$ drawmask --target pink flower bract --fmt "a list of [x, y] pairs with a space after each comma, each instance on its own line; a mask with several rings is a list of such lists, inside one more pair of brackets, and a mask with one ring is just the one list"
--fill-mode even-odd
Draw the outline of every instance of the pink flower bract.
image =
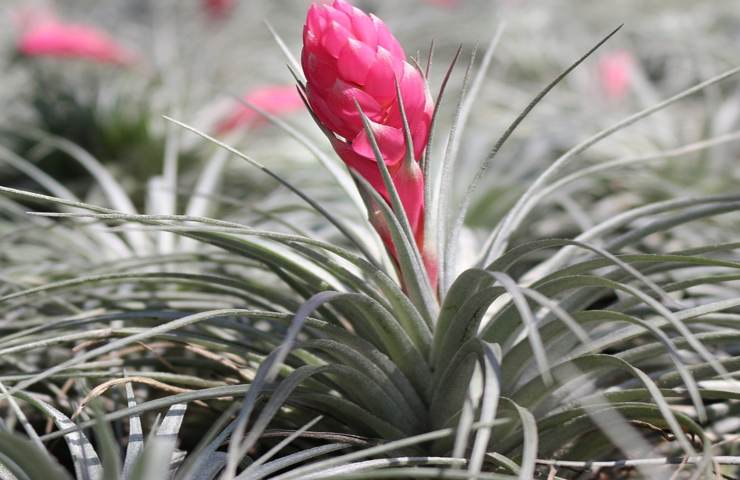
[[[322, 128], [329, 136], [335, 150], [348, 166], [364, 178], [389, 202], [389, 198], [358, 109], [357, 103], [370, 121], [371, 128], [400, 197], [420, 250], [424, 253], [423, 229], [424, 225], [424, 180], [417, 162], [422, 156], [428, 139], [433, 110], [433, 103], [422, 74], [407, 61], [403, 48], [380, 19], [371, 14], [367, 14], [343, 0], [335, 0], [330, 4], [312, 4], [308, 12], [303, 34], [302, 67], [307, 80], [307, 97], [311, 108]], [[414, 159], [405, 162], [406, 147], [396, 87], [396, 81], [399, 86], [412, 137]], [[389, 251], [394, 254], [393, 246], [387, 233], [387, 226], [374, 223]], [[430, 265], [428, 272], [434, 286], [435, 276]]]
[[106, 33], [92, 26], [80, 24], [63, 23], [53, 18], [46, 18], [40, 21], [32, 21], [25, 27], [18, 40], [17, 45], [18, 51], [27, 56], [43, 56], [47, 57], [84, 59], [100, 63], [107, 63], [121, 65], [131, 64], [134, 60], [134, 55], [115, 41]]
[[[264, 111], [274, 115], [280, 115], [289, 113], [300, 109], [304, 106], [303, 102], [294, 85], [288, 86], [267, 86], [254, 89], [243, 96], [244, 100]], [[265, 122], [264, 117], [248, 106], [240, 103], [222, 120], [216, 124], [215, 131], [219, 134], [224, 134], [242, 126], [257, 126]]]

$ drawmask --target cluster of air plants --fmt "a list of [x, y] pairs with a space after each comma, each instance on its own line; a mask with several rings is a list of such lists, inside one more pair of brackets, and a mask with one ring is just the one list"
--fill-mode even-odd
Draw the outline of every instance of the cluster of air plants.
[[[479, 64], [459, 50], [431, 95], [432, 57], [410, 59], [382, 21], [340, 0], [309, 9], [300, 63], [285, 49], [300, 97], [337, 155], [330, 155], [254, 95], [246, 102], [309, 149], [334, 182], [331, 188], [300, 188], [291, 173], [280, 173], [180, 118], [165, 117], [183, 138], [170, 134], [163, 149], [164, 190], [141, 210], [114, 176], [83, 148], [50, 132], [30, 138], [29, 151], [56, 151], [89, 170], [107, 206], [87, 202], [19, 153], [3, 149], [3, 159], [26, 174], [45, 193], [0, 186], [1, 285], [0, 392], [6, 408], [0, 436], [0, 475], [4, 478], [152, 479], [467, 478], [588, 478], [600, 469], [648, 478], [732, 478], [736, 474], [740, 356], [737, 219], [740, 195], [718, 180], [715, 192], [668, 195], [669, 189], [625, 207], [613, 206], [629, 188], [613, 184], [613, 172], [659, 159], [667, 161], [719, 149], [731, 159], [738, 132], [585, 166], [580, 154], [620, 130], [732, 77], [739, 69], [728, 70], [622, 120], [560, 153], [526, 183], [504, 191], [493, 187], [478, 199], [501, 149], [548, 93], [611, 36], [573, 63], [515, 116], [478, 165], [464, 156], [463, 134], [502, 34], [498, 30]], [[276, 201], [257, 208], [218, 192], [228, 156], [243, 160], [257, 174], [277, 181]], [[214, 148], [185, 203], [176, 208], [178, 146], [188, 135]], [[572, 202], [572, 186], [588, 182], [594, 204], [612, 203], [606, 213], [588, 215], [589, 205]], [[434, 128], [443, 101], [454, 106], [451, 129]], [[462, 189], [454, 180], [463, 168], [472, 168], [470, 186]], [[224, 219], [206, 216], [218, 203], [232, 205]], [[446, 87], [457, 75], [463, 77], [459, 92]], [[474, 212], [475, 227], [465, 221]]]

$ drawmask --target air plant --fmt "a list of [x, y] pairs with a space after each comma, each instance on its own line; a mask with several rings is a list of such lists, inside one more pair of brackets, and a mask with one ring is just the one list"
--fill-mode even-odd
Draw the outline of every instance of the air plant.
[[[565, 239], [538, 235], [559, 213], [545, 202], [577, 181], [606, 177], [610, 169], [688, 155], [740, 139], [737, 132], [674, 148], [583, 167], [578, 156], [604, 138], [740, 71], [734, 68], [630, 116], [565, 151], [525, 186], [500, 221], [487, 232], [470, 232], [464, 223], [476, 187], [511, 135], [559, 81], [589, 57], [613, 32], [551, 82], [516, 116], [479, 165], [471, 186], [458, 195], [452, 178], [459, 169], [461, 134], [501, 35], [498, 30], [475, 73], [473, 60], [468, 65], [442, 155], [435, 155], [435, 119], [461, 52], [456, 53], [434, 102], [429, 95], [430, 62], [410, 61], [382, 21], [338, 0], [310, 7], [304, 31], [303, 80], [296, 60], [288, 57], [305, 102], [339, 160], [266, 108], [253, 107], [314, 152], [356, 214], [346, 218], [328, 203], [245, 153], [177, 119], [165, 117], [278, 182], [303, 208], [277, 207], [222, 219], [204, 217], [201, 199], [193, 198], [183, 211], [138, 213], [113, 177], [100, 182], [110, 199], [108, 207], [82, 202], [52, 178], [14, 157], [51, 195], [2, 187], [2, 209], [13, 229], [3, 225], [5, 245], [39, 244], [27, 257], [11, 256], [0, 300], [7, 318], [0, 355], [9, 365], [0, 378], [3, 396], [30, 441], [2, 431], [0, 463], [15, 475], [65, 476], [47, 450], [50, 439], [66, 439], [77, 478], [273, 479], [364, 478], [586, 478], [592, 467], [635, 469], [642, 478], [723, 475], [740, 462], [731, 445], [738, 408], [738, 244], [732, 241], [693, 243], [682, 233], [700, 226], [729, 232], [721, 217], [738, 213], [740, 194], [730, 192], [664, 200], [620, 211]], [[141, 415], [166, 411], [154, 424], [143, 449]], [[459, 255], [462, 234], [479, 238], [472, 256]], [[138, 403], [131, 384], [164, 393]], [[55, 421], [57, 431], [38, 434], [42, 419]], [[117, 436], [129, 438], [123, 462]], [[302, 224], [294, 213], [313, 213]], [[84, 431], [96, 428], [95, 445]], [[29, 205], [46, 207], [26, 216]]]

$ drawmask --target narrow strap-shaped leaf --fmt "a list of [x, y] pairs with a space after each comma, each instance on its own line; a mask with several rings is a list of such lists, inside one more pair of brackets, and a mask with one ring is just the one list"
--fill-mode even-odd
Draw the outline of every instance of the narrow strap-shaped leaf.
[[106, 422], [101, 419], [104, 413], [97, 399], [90, 402], [90, 406], [93, 411], [95, 422], [93, 429], [97, 443], [97, 449], [101, 458], [103, 471], [103, 478], [106, 480], [120, 480], [122, 471], [120, 452], [120, 446], [117, 439], [114, 434], [110, 423]]
[[146, 440], [147, 447], [139, 456], [128, 477], [129, 480], [143, 480], [166, 479], [170, 476], [171, 460], [174, 450], [174, 442], [162, 437], [154, 435]]
[[[446, 363], [445, 368], [436, 373], [429, 411], [429, 415], [433, 427], [443, 427], [451, 424], [466, 400], [470, 386], [470, 380], [481, 356], [480, 352], [481, 346], [479, 339], [475, 338], [469, 340], [459, 347], [452, 358]], [[435, 445], [435, 449], [441, 449], [447, 446]], [[459, 436], [459, 431], [455, 434]], [[447, 442], [446, 437], [443, 442]]]
[[[172, 395], [141, 403], [134, 407], [125, 408], [106, 414], [99, 418], [105, 421], [114, 421], [129, 418], [134, 415], [138, 415], [147, 412], [153, 412], [167, 408], [178, 403], [212, 399], [233, 396], [239, 397], [244, 396], [249, 389], [250, 385], [245, 384], [205, 388], [189, 392]], [[42, 441], [47, 441], [62, 437], [66, 434], [81, 429], [85, 429], [94, 426], [96, 420], [92, 419], [78, 423], [76, 427], [53, 432], [41, 436]]]
[[196, 313], [151, 328], [137, 334], [113, 341], [100, 347], [92, 349], [45, 370], [35, 375], [31, 378], [18, 383], [9, 390], [9, 394], [15, 394], [53, 375], [73, 366], [94, 358], [157, 335], [182, 328], [199, 322], [214, 318], [223, 317], [237, 316], [242, 312], [249, 312], [249, 310], [235, 309], [222, 309]]
[[[489, 286], [497, 280], [485, 270], [469, 269], [459, 276], [449, 291], [441, 310], [435, 334], [431, 360], [433, 366], [443, 364], [453, 355], [456, 348], [477, 333], [480, 322], [486, 310], [503, 291]], [[524, 287], [520, 287], [525, 296], [529, 297], [549, 309], [569, 327], [583, 343], [588, 343], [588, 336], [558, 305], [543, 296], [538, 292]], [[547, 240], [531, 245], [512, 258], [515, 258], [533, 249], [560, 245], [559, 241]], [[514, 260], [510, 258], [492, 265], [499, 267], [505, 272]]]
[[740, 140], [740, 132], [733, 132], [668, 150], [648, 154], [624, 157], [590, 166], [576, 171], [557, 180], [534, 193], [531, 200], [532, 204], [536, 204], [546, 197], [553, 194], [566, 185], [578, 180], [607, 170], [654, 161], [663, 161], [684, 156], [723, 144]]
[[310, 319], [305, 328], [317, 332], [317, 336], [325, 340], [330, 340], [337, 344], [344, 345], [346, 349], [351, 349], [353, 353], [361, 355], [368, 360], [362, 364], [372, 364], [373, 368], [378, 368], [390, 380], [412, 408], [420, 412], [426, 410], [421, 393], [417, 391], [408, 378], [403, 372], [398, 363], [392, 360], [366, 339], [360, 337], [343, 329], [327, 325], [318, 326], [317, 321]]
[[[316, 393], [320, 390], [299, 389], [294, 391], [288, 399], [289, 404], [315, 411], [321, 411], [329, 413], [338, 420], [346, 424], [356, 425], [359, 430], [373, 432], [380, 438], [401, 438], [408, 434], [399, 430], [398, 426], [379, 416], [355, 402], [335, 394]], [[341, 434], [316, 432], [305, 436], [362, 446], [376, 443], [364, 437], [359, 437], [348, 434]], [[422, 451], [419, 447], [411, 447], [406, 450], [418, 453]], [[314, 379], [308, 378], [306, 382], [310, 382]]]
[[473, 372], [473, 376], [469, 382], [467, 394], [464, 399], [462, 406], [457, 417], [457, 423], [454, 438], [454, 443], [452, 447], [452, 456], [461, 458], [466, 456], [476, 412], [478, 406], [475, 401], [474, 394], [479, 387], [479, 382], [475, 381], [479, 369]]
[[[262, 410], [248, 434], [240, 445], [236, 453], [239, 456], [246, 454], [262, 434], [277, 412], [289, 398], [291, 393], [305, 380], [309, 377], [327, 372], [339, 373], [341, 372], [350, 373], [347, 368], [339, 365], [326, 365], [317, 367], [307, 366], [299, 367], [284, 380], [280, 383], [269, 399], [267, 404]], [[404, 437], [404, 432], [397, 425], [396, 427], [399, 437]], [[380, 402], [385, 400], [379, 397]], [[374, 398], [368, 398], [369, 402]]]
[[444, 222], [442, 233], [447, 236], [444, 242], [445, 252], [440, 252], [440, 256], [444, 258], [444, 265], [446, 282], [443, 288], [447, 288], [453, 277], [453, 273], [456, 267], [456, 256], [458, 239], [462, 226], [470, 195], [475, 187], [471, 187], [462, 199], [460, 213], [456, 215], [450, 211], [448, 206], [452, 196], [455, 167], [459, 156], [460, 140], [465, 131], [470, 114], [482, 87], [498, 44], [506, 28], [504, 23], [497, 27], [485, 52], [477, 73], [463, 101], [459, 115], [459, 122], [456, 136], [450, 138], [450, 143], [448, 153], [450, 157], [445, 164], [449, 170], [442, 174], [443, 187], [439, 192], [441, 205], [439, 221]]
[[596, 277], [592, 279], [595, 283], [599, 283], [610, 288], [626, 292], [638, 298], [667, 320], [688, 342], [691, 346], [705, 361], [714, 366], [717, 372], [723, 376], [729, 376], [725, 368], [718, 362], [717, 357], [707, 350], [702, 344], [677, 316], [664, 305], [638, 289], [634, 287], [620, 283], [614, 282], [608, 279]]
[[182, 403], [173, 405], [169, 408], [158, 428], [155, 435], [164, 439], [169, 439], [173, 441], [173, 443], [177, 440], [187, 408], [187, 403]]
[[519, 480], [528, 480], [535, 477], [535, 472], [538, 449], [538, 429], [535, 417], [530, 411], [508, 398], [502, 397], [502, 406], [513, 410], [518, 415], [523, 434], [522, 444], [521, 463], [518, 469], [518, 476]]
[[[492, 345], [481, 341], [481, 360], [483, 375], [483, 390], [480, 402], [480, 408], [479, 421], [484, 424], [490, 424], [496, 417], [499, 399], [501, 392], [501, 349], [496, 345]], [[468, 468], [468, 473], [473, 477], [481, 473], [482, 467], [491, 437], [491, 427], [481, 427], [476, 433], [470, 456]], [[533, 469], [522, 468], [519, 479], [526, 480], [532, 477]], [[528, 441], [531, 443], [531, 439], [525, 439], [525, 447]], [[529, 473], [530, 477], [522, 476]]]
[[294, 440], [298, 438], [303, 433], [308, 430], [322, 419], [322, 416], [318, 416], [313, 419], [294, 432], [292, 433], [259, 457], [237, 476], [237, 480], [249, 480], [257, 478], [255, 474], [259, 468], [282, 450]]
[[605, 247], [609, 249], [616, 250], [656, 232], [662, 231], [699, 219], [721, 214], [740, 210], [740, 201], [736, 201], [715, 205], [707, 205], [695, 207], [670, 217], [653, 221], [645, 225], [627, 232], [622, 235], [607, 242]]
[[[214, 480], [226, 464], [227, 454], [223, 452], [216, 451], [203, 460], [203, 464], [200, 470], [197, 471], [195, 475], [192, 476], [192, 480]], [[190, 480], [190, 476], [186, 478]]]
[[[692, 364], [689, 369], [693, 375], [702, 385], [708, 381], [714, 382], [715, 381], [728, 382], [725, 380], [717, 380], [716, 375], [713, 369], [714, 367], [708, 363]], [[674, 388], [682, 384], [682, 380], [678, 372], [666, 372], [657, 379], [657, 384], [664, 387]], [[736, 358], [724, 358], [719, 361], [727, 368], [736, 370], [740, 368], [740, 359]], [[736, 336], [729, 336], [730, 340], [734, 340]], [[676, 342], [680, 345], [683, 342]]]
[[[58, 181], [31, 162], [20, 156], [11, 150], [1, 145], [0, 146], [0, 162], [5, 162], [25, 174], [49, 192], [55, 196], [75, 201], [78, 198], [67, 188]], [[97, 239], [109, 249], [104, 251], [107, 255], [109, 251], [115, 255], [123, 258], [132, 256], [132, 251], [130, 247], [117, 236], [106, 232], [97, 231], [80, 226], [79, 228], [86, 232], [90, 236]]]
[[64, 468], [55, 461], [48, 451], [39, 449], [33, 442], [25, 438], [6, 431], [0, 431], [0, 471], [7, 470], [19, 480], [35, 480], [39, 479], [50, 480], [71, 480], [70, 476]]
[[240, 97], [235, 97], [238, 101], [261, 115], [276, 126], [292, 137], [314, 155], [322, 165], [335, 179], [337, 183], [351, 200], [358, 212], [365, 216], [365, 208], [361, 198], [356, 189], [350, 175], [339, 165], [337, 161], [333, 160], [304, 134], [298, 131], [298, 129], [286, 121], [245, 99]]
[[[431, 194], [431, 187], [433, 183], [430, 170], [430, 166], [431, 153], [437, 117], [443, 99], [445, 94], [449, 79], [462, 51], [463, 47], [461, 44], [457, 50], [446, 71], [440, 86], [435, 103], [433, 112], [429, 128], [429, 137], [423, 157], [420, 161], [420, 167], [424, 175], [425, 185], [425, 205], [432, 205]], [[430, 60], [431, 58], [431, 48], [430, 50]]]
[[[123, 473], [124, 480], [128, 479], [144, 447], [144, 436], [140, 415], [133, 415], [129, 417], [129, 427], [127, 447], [124, 458]], [[124, 386], [127, 399], [127, 404], [128, 408], [135, 408], [137, 404], [131, 383], [126, 383]]]
[[430, 43], [430, 47], [427, 54], [427, 58], [424, 69], [424, 77], [426, 80], [429, 76], [432, 67], [435, 44], [433, 38]]
[[[436, 201], [433, 197], [433, 188], [435, 180], [432, 174], [431, 162], [431, 158], [437, 122], [436, 123], [441, 103], [444, 97], [449, 79], [462, 51], [462, 45], [460, 45], [457, 50], [444, 76], [436, 99], [432, 116], [429, 127], [429, 133], [426, 147], [422, 158], [420, 164], [424, 180], [424, 198], [425, 202], [424, 223], [424, 233], [425, 243], [429, 243], [431, 248], [435, 249], [438, 248], [436, 238], [437, 234], [436, 215], [435, 207]], [[429, 65], [431, 63], [432, 49], [430, 49]]]
[[290, 182], [260, 163], [234, 148], [199, 130], [191, 126], [167, 116], [163, 114], [163, 118], [176, 124], [184, 128], [229, 151], [262, 171], [295, 194], [314, 209], [325, 218], [333, 225], [352, 243], [361, 251], [369, 261], [373, 262], [373, 256], [368, 252], [363, 244], [351, 230], [341, 221], [301, 190]]
[[531, 343], [536, 363], [544, 382], [548, 383], [552, 381], [549, 371], [550, 367], [546, 352], [539, 333], [534, 316], [520, 288], [510, 276], [501, 272], [491, 272], [491, 274], [507, 291], [511, 295], [512, 299], [526, 330], [528, 339]]
[[[222, 179], [225, 167], [229, 158], [229, 152], [221, 148], [210, 157], [201, 170], [189, 201], [185, 211], [187, 216], [196, 217], [207, 216], [212, 209], [212, 202], [211, 195], [216, 192], [219, 185]], [[180, 248], [184, 250], [195, 249], [196, 242], [192, 239], [182, 238], [180, 241]]]
[[[702, 343], [683, 323], [678, 314], [671, 312], [647, 295], [637, 289], [606, 278], [605, 277], [585, 276], [561, 277], [541, 284], [536, 287], [543, 292], [553, 293], [557, 291], [571, 289], [577, 286], [599, 286], [625, 292], [646, 303], [657, 312], [662, 315], [668, 325], [672, 325], [679, 331], [688, 332], [684, 337], [686, 342], [693, 347], [697, 345], [702, 352], [701, 356], [707, 355], [715, 361], [707, 360], [718, 369], [717, 372], [721, 374], [725, 371], [721, 364], [706, 348]], [[599, 315], [640, 325], [657, 339], [665, 349], [684, 382], [689, 392], [695, 407], [700, 418], [705, 418], [705, 409], [695, 381], [678, 349], [675, 345], [675, 341], [668, 338], [662, 331], [646, 322], [615, 312], [601, 312]], [[487, 338], [492, 338], [490, 325], [482, 334]], [[498, 324], [500, 333], [507, 331], [508, 327]], [[511, 374], [516, 370], [507, 370], [507, 374]], [[511, 332], [503, 336], [511, 338]], [[579, 316], [588, 315], [588, 312], [583, 312]], [[574, 355], [582, 350], [578, 349], [573, 352]], [[605, 344], [600, 347], [605, 349]], [[497, 339], [502, 340], [502, 336]]]
[[504, 219], [501, 228], [495, 238], [490, 238], [486, 243], [487, 247], [484, 251], [483, 260], [497, 257], [504, 250], [509, 239], [518, 226], [534, 206], [532, 199], [536, 192], [545, 186], [552, 178], [556, 177], [573, 158], [601, 140], [622, 129], [682, 99], [734, 75], [740, 72], [740, 67], [736, 67], [710, 79], [700, 83], [673, 96], [653, 106], [643, 110], [588, 138], [564, 153], [537, 178], [520, 198]]
[[[647, 345], [656, 345], [660, 347], [660, 353], [666, 352], [679, 373], [697, 411], [697, 416], [702, 419], [706, 419], [706, 412], [697, 383], [682, 357], [677, 344], [672, 340], [654, 324], [619, 312], [600, 310], [590, 310], [582, 312], [578, 312], [572, 316], [582, 322], [592, 322], [615, 321], [626, 322], [634, 326], [627, 329], [622, 329], [595, 339], [592, 343], [574, 349], [565, 357], [563, 361], [586, 354], [604, 350], [615, 344], [623, 343], [631, 338], [648, 333], [658, 341]], [[531, 351], [527, 343], [522, 343], [507, 353], [506, 359], [509, 365], [521, 365], [521, 367], [507, 369], [503, 379], [504, 388], [509, 391], [515, 388], [514, 383], [527, 362], [525, 359], [531, 357]], [[554, 343], [550, 331], [556, 330], [561, 332], [565, 329], [556, 324], [549, 324], [548, 327], [557, 327], [543, 329], [542, 335], [550, 337], [550, 343]], [[628, 358], [620, 353], [619, 357], [629, 361], [634, 361], [633, 357]]]
[[[453, 428], [444, 428], [422, 434], [410, 436], [399, 440], [390, 441], [377, 446], [369, 447], [364, 449], [306, 465], [280, 475], [274, 478], [274, 480], [299, 480], [309, 473], [325, 471], [327, 468], [376, 455], [400, 450], [406, 447], [447, 437], [455, 433]], [[477, 424], [472, 427], [476, 429], [485, 425]], [[463, 478], [468, 478], [466, 473]]]
[[239, 404], [233, 402], [218, 418], [200, 438], [198, 443], [189, 453], [176, 475], [175, 480], [212, 480], [225, 465], [227, 456], [225, 452], [217, 452], [236, 426], [236, 421], [231, 420], [232, 416], [239, 410]]
[[[223, 475], [223, 479], [232, 479], [235, 477], [238, 464], [243, 459], [247, 451], [242, 449], [242, 442], [245, 436], [245, 433], [253, 413], [257, 406], [257, 402], [259, 398], [265, 391], [267, 387], [267, 378], [271, 373], [275, 364], [275, 359], [280, 353], [280, 346], [277, 346], [260, 364], [242, 403], [239, 413], [236, 419], [230, 427], [230, 435], [227, 453], [227, 459]], [[292, 341], [288, 339], [289, 344]], [[296, 323], [294, 319], [292, 323]]]
[[[64, 138], [52, 135], [44, 131], [27, 128], [14, 132], [20, 135], [55, 147], [64, 152], [77, 161], [89, 172], [99, 185], [113, 208], [129, 213], [137, 213], [134, 203], [118, 180], [90, 153], [78, 145]], [[127, 232], [126, 236], [138, 254], [145, 254], [152, 251], [153, 245], [151, 239], [140, 232]]]
[[[621, 359], [608, 355], [600, 354], [583, 356], [553, 367], [552, 374], [556, 379], [559, 386], [575, 379], [582, 379], [586, 372], [592, 373], [605, 368], [616, 368], [630, 373], [642, 383], [650, 392], [655, 403], [685, 452], [690, 455], [694, 455], [695, 451], [665, 399], [656, 385], [650, 377], [640, 370]], [[512, 399], [527, 407], [533, 406], [540, 402], [555, 386], [545, 387], [545, 383], [538, 377], [517, 392]]]
[[[649, 454], [653, 449], [644, 436], [633, 424], [635, 420], [653, 425], [663, 427], [667, 425], [658, 408], [652, 403], [623, 402], [612, 404], [607, 403], [589, 404], [569, 409], [564, 415], [554, 415], [538, 421], [540, 455], [552, 455], [557, 450], [567, 457], [576, 452], [585, 454], [587, 458], [597, 458], [609, 455], [616, 449], [632, 457]], [[695, 432], [686, 421], [688, 417], [681, 414], [676, 414], [682, 427], [691, 433]], [[638, 468], [636, 474], [641, 478], [655, 478], [655, 472]], [[519, 443], [520, 436], [515, 434], [509, 437]], [[506, 439], [507, 447], [519, 447]], [[563, 453], [563, 447], [567, 442], [568, 446]]]
[[170, 475], [177, 471], [182, 464], [187, 452], [177, 449], [178, 440], [183, 419], [188, 407], [188, 403], [178, 403], [170, 407], [167, 411], [154, 436], [158, 441], [164, 443], [163, 451], [169, 451], [169, 471]]
[[448, 270], [445, 257], [447, 236], [449, 197], [453, 195], [452, 189], [450, 188], [453, 176], [450, 164], [454, 161], [453, 152], [456, 148], [458, 124], [462, 114], [465, 97], [467, 93], [477, 52], [475, 48], [471, 53], [465, 73], [454, 116], [447, 138], [447, 143], [442, 161], [436, 172], [429, 170], [430, 184], [429, 203], [426, 208], [431, 212], [428, 221], [434, 232], [432, 238], [436, 241], [435, 250], [438, 254], [439, 282], [442, 287], [440, 290], [441, 296], [444, 296], [451, 280], [446, 278]]
[[[588, 242], [604, 236], [609, 233], [627, 225], [634, 221], [651, 215], [655, 215], [673, 210], [690, 209], [710, 204], [720, 204], [736, 202], [740, 202], [740, 195], [734, 194], [716, 195], [675, 199], [643, 205], [617, 214], [592, 227], [576, 237], [575, 241]], [[554, 270], [567, 262], [574, 252], [574, 248], [565, 248], [548, 260], [539, 265], [526, 275], [527, 278], [538, 278]]]
[[[631, 459], [624, 459], [604, 461], [581, 461], [546, 459], [538, 459], [537, 464], [559, 466], [566, 468], [584, 469], [620, 468], [627, 468], [641, 466], [653, 466], [676, 465], [680, 466], [684, 464], [693, 465], [699, 464], [705, 460], [705, 456], [678, 457], [658, 457]], [[713, 456], [712, 459], [719, 465], [740, 465], [740, 456]]]
[[[98, 456], [93, 446], [82, 432], [72, 420], [59, 410], [39, 398], [35, 395], [22, 392], [13, 392], [15, 395], [24, 400], [38, 409], [53, 420], [58, 429], [63, 430], [73, 429], [64, 435], [74, 466], [77, 478], [81, 480], [103, 480], [103, 474], [102, 465]], [[7, 395], [7, 391], [3, 393]]]
[[[301, 307], [294, 317], [292, 322], [296, 329], [300, 329], [307, 317], [319, 306], [327, 302], [345, 299], [359, 303], [358, 309], [364, 316], [370, 330], [380, 339], [387, 350], [387, 354], [407, 377], [415, 387], [423, 392], [424, 387], [429, 384], [430, 374], [424, 357], [395, 319], [377, 303], [368, 297], [362, 295], [345, 292], [321, 292], [313, 297]], [[285, 358], [292, 347], [291, 343], [284, 343], [277, 358]]]
[[347, 475], [358, 472], [363, 472], [363, 478], [368, 478], [364, 472], [391, 466], [402, 466], [443, 465], [447, 467], [463, 466], [466, 462], [465, 459], [460, 458], [440, 457], [396, 457], [396, 458], [368, 460], [330, 468], [323, 472], [306, 475], [304, 480], [314, 480], [326, 478], [343, 478]]
[[[249, 477], [245, 476], [243, 480], [260, 480], [267, 477], [271, 474], [277, 471], [282, 470], [293, 465], [341, 450], [347, 449], [351, 445], [343, 443], [332, 443], [305, 449], [282, 457], [276, 460], [266, 464], [255, 471]], [[241, 480], [243, 474], [236, 478]]]
[[[165, 138], [162, 172], [161, 176], [150, 178], [150, 186], [153, 186], [150, 193], [153, 197], [153, 201], [146, 207], [156, 209], [153, 213], [176, 214], [178, 210], [177, 196], [179, 161], [181, 146], [180, 136], [182, 132], [175, 128], [174, 124], [167, 124]], [[158, 253], [171, 253], [175, 246], [175, 236], [168, 232], [159, 232], [157, 249]], [[179, 106], [172, 100], [174, 112], [179, 112]]]
[[636, 269], [605, 249], [575, 240], [562, 240], [562, 245], [572, 245], [592, 252], [599, 256], [608, 260], [629, 274], [634, 277], [659, 296], [666, 305], [672, 305], [676, 303], [660, 286]]
[[394, 384], [391, 378], [381, 369], [366, 357], [352, 348], [334, 340], [324, 339], [305, 341], [299, 347], [312, 351], [316, 350], [321, 351], [337, 360], [342, 364], [351, 366], [377, 383], [394, 402], [397, 407], [403, 412], [404, 417], [411, 419], [421, 429], [425, 418], [425, 406], [417, 396], [413, 397], [416, 401], [412, 406], [400, 390]]
[[[274, 240], [294, 249], [296, 244], [307, 245], [320, 248], [344, 258], [362, 270], [367, 276], [375, 281], [383, 294], [392, 306], [397, 317], [412, 331], [418, 331], [422, 339], [430, 336], [430, 330], [411, 303], [408, 298], [385, 273], [364, 259], [340, 247], [327, 243], [301, 236], [254, 230], [238, 224], [199, 217], [158, 215], [129, 215], [117, 213], [81, 214], [42, 213], [44, 216], [67, 217], [87, 216], [98, 219], [129, 220], [145, 223], [157, 223], [168, 229], [232, 251], [228, 244], [222, 242], [227, 238], [218, 235], [221, 231], [236, 233], [240, 235], [253, 236]], [[222, 229], [211, 230], [192, 227], [168, 227], [168, 221], [199, 222], [216, 225], [225, 225]], [[285, 257], [279, 256], [270, 250], [259, 247], [261, 251], [281, 265], [285, 265], [288, 261]], [[322, 282], [308, 270], [294, 271], [301, 277], [305, 277], [317, 285]], [[21, 193], [25, 196], [48, 199], [55, 202], [60, 202], [60, 200], [26, 192]], [[259, 286], [251, 283], [248, 290], [260, 290]], [[240, 245], [247, 246], [243, 240], [239, 240]], [[250, 243], [250, 248], [259, 246]], [[22, 192], [13, 190], [14, 195]], [[306, 252], [302, 247], [299, 251]]]
[[6, 397], [12, 411], [15, 415], [31, 441], [41, 450], [46, 450], [38, 435], [29, 421], [25, 414], [12, 396], [8, 395], [8, 392], [4, 384], [0, 381], [0, 390]]
[[[439, 340], [435, 347], [433, 364], [435, 372], [442, 371], [461, 346], [470, 339], [477, 336], [481, 324], [489, 307], [508, 291], [502, 286], [492, 286], [473, 291], [465, 298], [459, 309], [454, 312], [447, 323], [446, 334], [434, 337]], [[485, 277], [492, 278], [487, 273]]]
[[404, 163], [403, 168], [407, 168], [413, 163], [417, 161], [414, 152], [415, 152], [413, 142], [412, 133], [410, 129], [401, 91], [398, 79], [394, 77], [394, 82], [396, 97], [398, 103], [400, 116], [402, 121], [402, 129], [404, 137], [405, 151]]
[[[145, 223], [151, 222], [159, 224], [168, 220], [188, 222], [200, 222], [208, 224], [237, 228], [246, 235], [269, 238], [290, 245], [297, 242], [321, 248], [342, 257], [358, 267], [371, 279], [375, 282], [393, 307], [397, 315], [409, 325], [418, 324], [413, 328], [429, 331], [429, 326], [420, 325], [423, 320], [419, 312], [388, 275], [370, 261], [338, 246], [317, 240], [293, 235], [288, 235], [272, 232], [257, 231], [236, 223], [204, 218], [203, 217], [130, 215], [94, 205], [0, 186], [0, 192], [20, 197], [89, 210], [95, 213], [93, 218], [130, 220]], [[262, 247], [252, 244], [246, 245], [239, 239], [239, 244], [245, 247], [250, 246], [250, 253], [261, 253], [256, 257], [268, 265], [278, 264], [284, 267], [296, 267], [288, 259]], [[193, 232], [191, 237], [240, 254], [244, 254], [243, 249], [237, 248], [233, 241], [217, 234], [198, 233]], [[322, 283], [310, 271], [303, 269], [295, 272], [298, 276], [316, 284]], [[48, 216], [76, 216], [77, 214], [61, 214], [55, 213]]]
[[7, 455], [0, 450], [0, 477], [4, 480], [31, 480], [23, 469]]
[[[288, 62], [293, 71], [297, 72], [301, 71], [300, 65], [282, 38], [268, 21], [264, 21], [265, 24], [272, 36], [276, 43], [279, 47], [285, 58]], [[305, 78], [303, 81], [305, 82]]]
[[273, 362], [265, 377], [267, 382], [273, 382], [277, 376], [279, 368], [294, 347], [296, 339], [307, 317], [317, 309], [320, 305], [341, 295], [339, 292], [321, 292], [316, 294], [302, 304], [296, 312], [281, 344], [274, 352]]

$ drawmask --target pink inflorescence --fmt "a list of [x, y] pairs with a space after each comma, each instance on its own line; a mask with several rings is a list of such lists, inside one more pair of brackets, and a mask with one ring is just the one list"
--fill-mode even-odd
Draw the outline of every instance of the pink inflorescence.
[[[243, 97], [246, 102], [268, 113], [275, 115], [282, 115], [296, 111], [303, 107], [303, 102], [294, 85], [284, 86], [283, 85], [259, 87], [248, 92]], [[259, 126], [265, 122], [264, 117], [247, 105], [240, 103], [220, 121], [216, 124], [215, 131], [219, 134], [224, 134], [244, 126]]]
[[133, 54], [114, 40], [106, 33], [90, 25], [67, 23], [58, 20], [50, 14], [29, 16], [21, 19], [21, 25], [22, 31], [17, 43], [17, 50], [24, 55], [39, 57], [73, 58], [89, 60], [94, 62], [124, 65], [132, 63], [135, 58]]
[[[303, 35], [302, 65], [307, 81], [307, 95], [310, 106], [324, 131], [329, 135], [335, 150], [347, 165], [368, 181], [388, 202], [389, 198], [358, 109], [357, 103], [370, 121], [371, 128], [400, 197], [418, 246], [424, 254], [424, 182], [418, 162], [422, 156], [428, 139], [433, 110], [433, 103], [422, 74], [407, 61], [403, 48], [380, 19], [371, 14], [367, 14], [343, 0], [335, 0], [330, 4], [313, 4], [309, 9]], [[414, 159], [404, 162], [406, 147], [396, 87], [396, 81], [399, 86], [412, 137]], [[390, 252], [395, 255], [391, 240], [382, 221], [370, 216]], [[429, 252], [426, 252], [427, 270], [434, 286], [436, 277]]]

